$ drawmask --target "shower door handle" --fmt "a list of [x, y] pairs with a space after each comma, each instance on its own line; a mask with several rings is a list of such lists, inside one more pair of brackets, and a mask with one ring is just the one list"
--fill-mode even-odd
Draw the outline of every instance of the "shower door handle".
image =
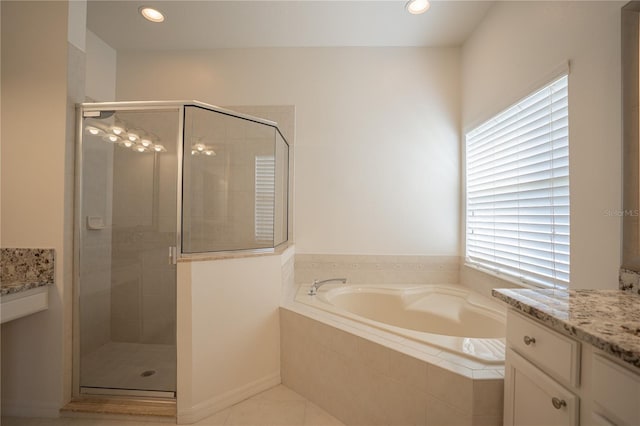
[[169, 249], [169, 254], [168, 258], [169, 264], [173, 264], [173, 265], [177, 264], [177, 247], [175, 246], [170, 246]]

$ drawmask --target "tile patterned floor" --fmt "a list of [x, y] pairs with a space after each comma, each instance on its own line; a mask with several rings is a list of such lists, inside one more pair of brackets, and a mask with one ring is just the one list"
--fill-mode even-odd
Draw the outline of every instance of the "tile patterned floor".
[[[305, 398], [283, 385], [279, 385], [255, 396], [217, 413], [196, 423], [197, 426], [345, 426], [340, 421], [333, 417]], [[49, 419], [2, 417], [1, 426], [165, 426], [169, 423], [144, 422], [127, 420], [113, 420], [78, 418], [67, 418]]]

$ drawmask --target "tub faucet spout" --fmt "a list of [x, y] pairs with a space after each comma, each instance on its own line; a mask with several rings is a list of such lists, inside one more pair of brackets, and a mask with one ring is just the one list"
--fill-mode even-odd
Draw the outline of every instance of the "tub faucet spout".
[[345, 278], [331, 278], [329, 279], [321, 280], [315, 279], [312, 284], [310, 289], [307, 294], [310, 295], [316, 295], [318, 290], [321, 286], [330, 282], [342, 282], [344, 285], [347, 281], [348, 280]]

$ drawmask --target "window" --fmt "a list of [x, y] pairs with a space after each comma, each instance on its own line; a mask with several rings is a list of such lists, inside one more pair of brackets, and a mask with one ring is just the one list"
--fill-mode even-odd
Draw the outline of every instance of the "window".
[[568, 76], [564, 75], [473, 130], [466, 135], [466, 263], [524, 283], [549, 287], [567, 287], [569, 280], [570, 231], [568, 124]]
[[275, 156], [255, 156], [255, 237], [257, 241], [273, 241], [274, 237], [275, 187]]

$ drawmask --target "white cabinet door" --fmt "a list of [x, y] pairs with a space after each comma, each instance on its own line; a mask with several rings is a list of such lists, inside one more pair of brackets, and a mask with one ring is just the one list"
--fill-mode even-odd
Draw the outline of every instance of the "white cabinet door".
[[504, 424], [510, 426], [578, 426], [579, 399], [573, 394], [548, 376], [513, 350], [508, 348], [505, 369], [505, 401]]
[[614, 424], [635, 426], [640, 425], [640, 374], [619, 365], [601, 355], [594, 354], [592, 362], [592, 380], [593, 386], [592, 396], [595, 412]]

